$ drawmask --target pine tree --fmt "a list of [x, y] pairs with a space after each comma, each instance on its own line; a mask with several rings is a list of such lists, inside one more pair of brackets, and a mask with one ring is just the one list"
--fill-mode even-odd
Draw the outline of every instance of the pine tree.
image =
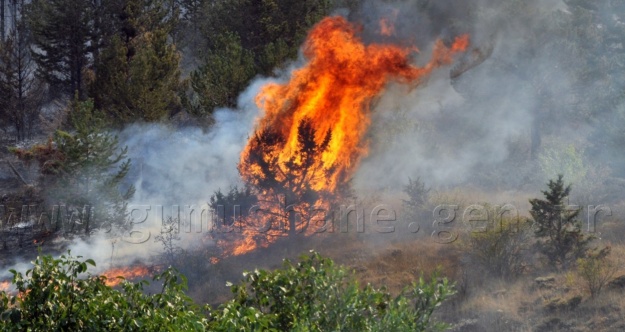
[[80, 223], [72, 223], [65, 231], [73, 234], [82, 230], [87, 236], [99, 229], [108, 229], [114, 225], [121, 225], [125, 222], [127, 201], [134, 195], [134, 186], [123, 186], [123, 181], [130, 168], [130, 160], [126, 158], [127, 148], [120, 149], [117, 137], [106, 132], [102, 126], [105, 122], [95, 111], [92, 99], [82, 102], [76, 100], [70, 104], [69, 114], [71, 123], [74, 128], [73, 132], [58, 130], [47, 145], [39, 145], [27, 150], [15, 150], [16, 154], [24, 160], [38, 160], [42, 172], [44, 192], [50, 203], [67, 206], [69, 213], [74, 215]]
[[589, 243], [593, 238], [582, 233], [581, 223], [577, 218], [581, 210], [577, 209], [573, 210], [567, 209], [564, 202], [571, 192], [571, 185], [565, 186], [563, 180], [563, 176], [559, 175], [557, 181], [550, 180], [548, 184], [549, 191], [542, 191], [546, 199], [530, 199], [530, 203], [532, 207], [530, 213], [534, 221], [535, 234], [539, 239], [539, 249], [548, 259], [550, 263], [557, 267], [561, 267], [565, 268], [572, 262], [581, 257], [586, 253]]
[[202, 60], [202, 66], [192, 74], [191, 82], [192, 94], [185, 106], [195, 115], [211, 114], [214, 108], [226, 106], [235, 106], [237, 97], [256, 74], [271, 75], [275, 69], [296, 58], [300, 46], [304, 40], [309, 29], [330, 12], [330, 0], [270, 0], [264, 1], [232, 0], [230, 1], [210, 1], [203, 6], [201, 15], [203, 19], [198, 28], [201, 35], [205, 36], [204, 41], [192, 48], [196, 57]]
[[[45, 89], [45, 84], [34, 75], [35, 65], [31, 56], [30, 45], [30, 34], [24, 21], [15, 19], [6, 39], [0, 42], [0, 94], [4, 97], [0, 101], [0, 120], [6, 125], [14, 127], [16, 140], [23, 140], [31, 137], [42, 106]], [[17, 3], [13, 5], [19, 5], [21, 11], [23, 5]]]
[[168, 41], [173, 25], [172, 18], [163, 0], [131, 0], [125, 1], [118, 16], [120, 20], [117, 24], [118, 30], [101, 52], [96, 68], [96, 76], [89, 86], [90, 94], [94, 99], [96, 108], [111, 116], [114, 122], [118, 124], [136, 120], [155, 121], [164, 119], [170, 110], [178, 105], [179, 75], [179, 64], [180, 58], [175, 46]]
[[185, 106], [191, 114], [198, 116], [212, 113], [214, 108], [226, 106], [236, 106], [237, 98], [240, 92], [245, 88], [249, 81], [255, 74], [254, 58], [252, 53], [242, 47], [240, 39], [237, 35], [230, 33], [216, 37], [216, 48], [210, 51], [205, 60], [204, 64], [191, 74], [191, 86], [197, 97], [197, 100], [186, 100]]
[[34, 50], [34, 58], [39, 67], [38, 75], [50, 84], [53, 91], [71, 97], [77, 92], [80, 98], [84, 99], [84, 69], [90, 65], [89, 59], [92, 55], [94, 45], [90, 45], [94, 33], [93, 28], [93, 9], [88, 0], [34, 0], [27, 6], [26, 17], [33, 35]]
[[[297, 230], [295, 214], [299, 214], [302, 226], [306, 227], [311, 217], [309, 208], [322, 199], [327, 198], [332, 194], [327, 191], [313, 189], [312, 184], [326, 179], [332, 170], [324, 168], [319, 162], [322, 155], [328, 149], [331, 138], [331, 130], [326, 133], [323, 141], [319, 143], [315, 142], [316, 130], [309, 119], [303, 119], [298, 126], [298, 139], [297, 150], [293, 157], [285, 161], [280, 161], [277, 153], [285, 143], [285, 138], [269, 129], [256, 133], [251, 144], [253, 145], [249, 155], [239, 166], [239, 171], [254, 169], [254, 172], [244, 173], [244, 177], [248, 184], [260, 195], [261, 203], [282, 208], [265, 211], [286, 222], [290, 233], [294, 234]], [[292, 207], [295, 213], [291, 213], [290, 208], [285, 210], [284, 207]], [[348, 188], [338, 188], [342, 191], [348, 192]]]

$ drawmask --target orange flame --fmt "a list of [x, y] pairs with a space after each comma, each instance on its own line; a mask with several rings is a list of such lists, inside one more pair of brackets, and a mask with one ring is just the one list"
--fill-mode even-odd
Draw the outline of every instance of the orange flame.
[[[465, 51], [469, 43], [468, 35], [458, 37], [452, 46], [448, 47], [440, 40], [435, 43], [431, 60], [423, 68], [410, 64], [410, 58], [416, 49], [384, 44], [365, 45], [358, 35], [358, 28], [341, 17], [328, 17], [317, 24], [309, 34], [303, 48], [308, 62], [304, 67], [293, 72], [289, 81], [283, 84], [271, 83], [264, 86], [256, 97], [257, 105], [264, 113], [257, 123], [256, 134], [251, 137], [241, 155], [239, 170], [244, 181], [258, 189], [260, 203], [275, 201], [276, 191], [268, 187], [270, 183], [298, 187], [293, 198], [309, 197], [311, 191], [317, 194], [316, 201], [307, 203], [305, 209], [313, 205], [329, 206], [325, 198], [335, 196], [339, 190], [352, 176], [362, 158], [369, 151], [365, 135], [370, 124], [371, 102], [384, 91], [385, 86], [391, 81], [409, 84], [417, 84], [437, 67], [450, 64], [455, 53]], [[250, 234], [244, 235], [231, 252], [236, 255], [254, 250], [258, 245]], [[308, 143], [302, 144], [302, 136], [313, 136]], [[310, 189], [305, 195], [303, 187]], [[267, 172], [268, 165], [273, 165], [271, 170]]]
[[[101, 273], [101, 276], [105, 276], [107, 279], [105, 282], [106, 285], [112, 287], [119, 285], [124, 279], [135, 279], [149, 275], [151, 272], [149, 268], [144, 266], [133, 266], [135, 267], [130, 267], [114, 268]], [[123, 280], [117, 277], [123, 277]]]
[[[431, 61], [423, 69], [409, 64], [410, 49], [389, 45], [364, 45], [356, 33], [356, 28], [342, 17], [325, 18], [310, 32], [303, 50], [309, 62], [305, 67], [294, 72], [289, 82], [285, 84], [267, 84], [257, 96], [257, 104], [265, 112], [258, 124], [258, 130], [269, 128], [278, 133], [286, 140], [284, 146], [279, 151], [266, 151], [266, 155], [277, 154], [280, 162], [284, 163], [295, 157], [298, 141], [298, 125], [305, 119], [310, 119], [318, 134], [315, 138], [316, 143], [321, 144], [325, 133], [331, 132], [332, 136], [328, 150], [321, 155], [315, 167], [333, 171], [329, 177], [313, 178], [313, 189], [334, 191], [338, 185], [350, 177], [361, 159], [367, 152], [367, 145], [363, 138], [370, 123], [369, 114], [371, 100], [380, 94], [391, 79], [406, 83], [417, 82], [437, 67], [450, 64], [454, 53], [466, 50], [468, 43], [468, 36], [459, 37], [451, 48], [445, 47], [441, 40], [436, 43]], [[249, 159], [250, 151], [258, 148], [251, 139], [241, 155], [240, 170], [244, 179], [249, 179], [251, 174], [255, 172], [259, 164]]]
[[379, 31], [380, 35], [387, 37], [391, 37], [391, 36], [395, 35], [396, 30], [395, 29], [395, 24], [394, 22], [396, 21], [399, 14], [399, 10], [397, 9], [393, 9], [390, 13], [388, 17], [384, 17], [380, 19], [379, 24]]
[[0, 292], [8, 292], [12, 284], [11, 282], [7, 280], [8, 281], [1, 281], [0, 284]]
[[390, 22], [391, 21], [387, 18], [382, 18], [379, 23], [380, 25], [380, 35], [384, 36], [389, 37], [395, 34], [395, 28], [394, 24]]

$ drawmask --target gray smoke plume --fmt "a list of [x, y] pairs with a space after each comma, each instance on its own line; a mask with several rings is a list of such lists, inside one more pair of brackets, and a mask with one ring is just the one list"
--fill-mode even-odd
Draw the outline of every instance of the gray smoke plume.
[[[511, 168], [504, 164], [515, 152], [522, 159], [530, 159], [528, 147], [533, 123], [542, 107], [551, 107], [542, 102], [543, 95], [560, 95], [564, 101], [572, 95], [571, 76], [560, 65], [570, 55], [550, 53], [549, 44], [544, 49], [532, 44], [533, 34], [538, 33], [533, 27], [555, 15], [569, 15], [566, 4], [559, 0], [549, 1], [526, 1], [516, 9], [513, 2], [481, 1], [407, 1], [385, 2], [369, 1], [354, 15], [370, 20], [370, 30], [375, 29], [377, 18], [394, 12], [397, 17], [397, 40], [414, 40], [421, 50], [420, 58], [427, 58], [433, 41], [439, 37], [448, 42], [455, 36], [466, 33], [471, 36], [471, 52], [481, 52], [490, 47], [492, 52], [482, 63], [456, 77], [449, 77], [453, 67], [440, 69], [418, 87], [411, 90], [399, 85], [391, 85], [376, 103], [372, 116], [373, 122], [370, 134], [371, 151], [360, 167], [355, 178], [356, 187], [374, 189], [386, 188], [399, 191], [408, 178], [420, 177], [435, 187], [448, 187], [468, 183], [484, 185], [501, 184], [510, 187], [526, 184], [529, 177], [539, 183], [544, 178], [534, 178], [530, 166], [518, 164]], [[520, 10], [527, 14], [515, 19], [514, 12]], [[527, 50], [540, 49], [531, 55]]]

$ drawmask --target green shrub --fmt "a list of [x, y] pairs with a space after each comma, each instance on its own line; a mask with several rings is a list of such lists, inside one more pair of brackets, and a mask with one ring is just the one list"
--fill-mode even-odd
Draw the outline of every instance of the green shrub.
[[64, 256], [57, 260], [49, 256], [37, 257], [32, 268], [23, 274], [13, 271], [13, 282], [17, 289], [17, 297], [0, 291], [0, 330], [5, 331], [194, 331], [290, 331], [421, 331], [432, 328], [443, 328], [443, 324], [431, 322], [433, 310], [453, 292], [447, 280], [434, 278], [429, 283], [421, 279], [396, 297], [370, 286], [361, 287], [344, 268], [334, 266], [332, 261], [313, 252], [295, 265], [285, 260], [284, 268], [274, 271], [258, 270], [244, 274], [246, 280], [240, 285], [232, 287], [234, 299], [213, 310], [207, 305], [205, 314], [186, 294], [186, 278], [170, 268], [153, 279], [162, 283], [161, 293], [146, 295], [147, 280], [137, 283], [123, 282], [120, 290], [106, 285], [106, 277], [88, 275], [88, 266], [96, 263], [91, 260], [80, 261], [80, 257]]
[[519, 275], [524, 272], [527, 267], [527, 252], [529, 248], [531, 235], [529, 231], [532, 223], [525, 219], [504, 219], [481, 232], [471, 232], [466, 245], [467, 249], [467, 253], [472, 263], [476, 263], [481, 268], [495, 276], [506, 279], [512, 278]]
[[91, 260], [80, 261], [78, 257], [68, 256], [57, 259], [47, 256], [38, 257], [34, 262], [34, 267], [23, 274], [13, 271], [13, 282], [17, 289], [18, 297], [0, 293], [0, 330], [5, 331], [184, 331], [202, 331], [206, 329], [207, 320], [198, 308], [184, 292], [186, 288], [186, 278], [172, 269], [168, 269], [153, 279], [162, 282], [161, 292], [153, 295], [145, 295], [144, 288], [149, 282], [143, 281], [135, 284], [127, 282], [123, 283], [120, 290], [106, 286], [106, 277], [90, 276], [84, 277], [89, 265], [95, 266], [95, 262]]
[[258, 270], [244, 274], [244, 284], [232, 287], [235, 298], [225, 304], [212, 314], [210, 328], [216, 331], [250, 330], [289, 331], [422, 331], [430, 327], [441, 327], [441, 324], [431, 324], [430, 319], [435, 308], [453, 292], [446, 280], [425, 282], [422, 278], [397, 297], [393, 297], [384, 290], [378, 290], [368, 285], [362, 289], [344, 268], [335, 266], [331, 260], [312, 252], [307, 256], [302, 256], [299, 264], [293, 264], [286, 259], [282, 269], [271, 272]]
[[610, 246], [606, 248], [589, 253], [586, 257], [577, 259], [577, 272], [584, 282], [585, 286], [593, 298], [597, 296], [613, 277], [618, 270], [618, 268], [608, 257], [611, 250]]

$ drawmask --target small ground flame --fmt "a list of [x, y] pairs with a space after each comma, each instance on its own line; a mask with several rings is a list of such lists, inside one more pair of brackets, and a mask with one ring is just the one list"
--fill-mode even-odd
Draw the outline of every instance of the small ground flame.
[[105, 276], [107, 279], [105, 283], [108, 286], [113, 287], [118, 285], [124, 280], [117, 277], [122, 277], [128, 280], [140, 278], [145, 277], [151, 275], [151, 269], [145, 266], [132, 266], [130, 267], [114, 268], [106, 271], [100, 274], [101, 276]]
[[11, 282], [7, 280], [8, 281], [0, 281], [0, 291], [3, 292], [7, 292], [9, 291], [12, 284]]

